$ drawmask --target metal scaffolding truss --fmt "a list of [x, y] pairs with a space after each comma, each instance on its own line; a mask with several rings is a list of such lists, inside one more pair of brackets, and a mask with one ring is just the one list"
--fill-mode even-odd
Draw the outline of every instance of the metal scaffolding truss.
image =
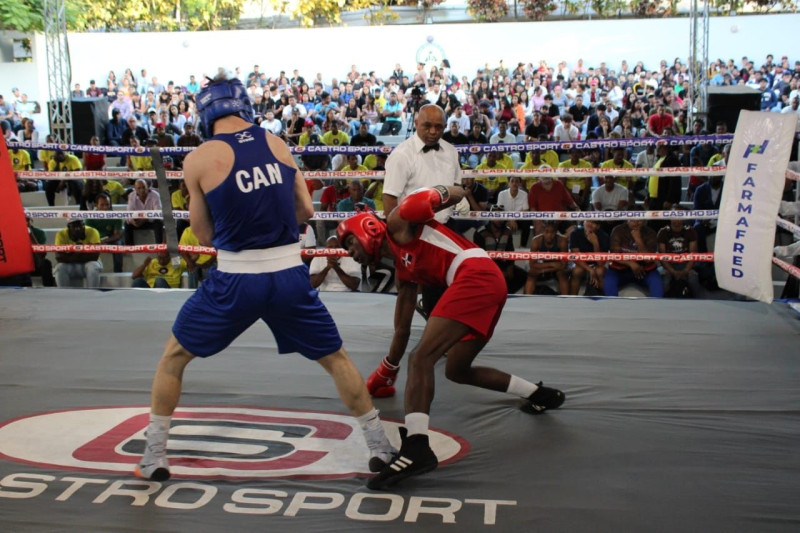
[[50, 120], [50, 132], [60, 142], [71, 143], [73, 139], [72, 130], [71, 95], [70, 87], [71, 77], [65, 15], [65, 0], [44, 0], [44, 30], [46, 42], [47, 68], [49, 96], [48, 104]]
[[690, 85], [690, 100], [693, 105], [689, 106], [689, 125], [693, 118], [701, 118], [705, 119], [708, 111], [709, 57], [709, 32], [710, 0], [691, 0], [690, 15], [690, 37], [689, 72], [691, 76]]

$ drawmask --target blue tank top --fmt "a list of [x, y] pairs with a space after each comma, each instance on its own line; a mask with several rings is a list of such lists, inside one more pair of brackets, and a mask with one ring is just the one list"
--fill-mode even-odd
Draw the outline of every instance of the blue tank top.
[[252, 249], [263, 249], [297, 243], [299, 239], [295, 210], [294, 182], [296, 170], [278, 160], [268, 147], [264, 130], [256, 125], [235, 133], [214, 135], [211, 140], [226, 142], [234, 151], [234, 163], [230, 173], [221, 184], [206, 194], [206, 198], [214, 224], [213, 246], [218, 249], [235, 252]]

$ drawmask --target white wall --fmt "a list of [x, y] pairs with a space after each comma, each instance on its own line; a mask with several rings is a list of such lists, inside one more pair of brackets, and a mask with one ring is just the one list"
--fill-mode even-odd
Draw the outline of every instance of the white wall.
[[[508, 67], [520, 61], [537, 63], [540, 58], [553, 65], [563, 59], [572, 64], [581, 57], [589, 67], [605, 60], [611, 68], [618, 68], [621, 59], [644, 61], [646, 66], [655, 68], [662, 58], [671, 63], [677, 56], [685, 60], [689, 52], [689, 19], [564, 21], [482, 24], [464, 24], [168, 33], [85, 33], [69, 35], [73, 81], [85, 87], [93, 77], [102, 85], [110, 69], [120, 75], [128, 66], [137, 74], [144, 67], [163, 82], [171, 80], [185, 85], [190, 74], [214, 73], [219, 65], [231, 69], [239, 65], [246, 76], [256, 62], [270, 75], [296, 68], [308, 79], [320, 71], [326, 80], [344, 75], [354, 63], [361, 70], [373, 70], [385, 77], [399, 61], [407, 71], [413, 71], [416, 51], [430, 37], [443, 48], [456, 74], [472, 76], [477, 68], [488, 62], [493, 66], [502, 58]], [[790, 38], [800, 27], [800, 14], [763, 16], [713, 17], [710, 22], [710, 57], [733, 58], [738, 62], [744, 54], [759, 62], [770, 52], [778, 58], [786, 53], [792, 61], [800, 59], [798, 40]], [[24, 64], [0, 63], [0, 94], [7, 94], [12, 86], [18, 86], [36, 100], [44, 103], [47, 95], [44, 39], [37, 35], [34, 51], [35, 71]]]

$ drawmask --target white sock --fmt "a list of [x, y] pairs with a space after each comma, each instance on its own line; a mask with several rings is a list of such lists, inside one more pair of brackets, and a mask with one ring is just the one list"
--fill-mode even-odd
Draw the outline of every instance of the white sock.
[[356, 417], [361, 427], [365, 432], [370, 429], [373, 429], [381, 425], [379, 417], [379, 411], [374, 408], [372, 410], [360, 416]]
[[171, 420], [172, 416], [161, 416], [150, 413], [150, 422], [148, 426], [147, 431], [148, 436], [152, 434], [163, 433], [168, 433], [170, 428]]
[[406, 414], [405, 419], [405, 426], [408, 432], [408, 436], [418, 434], [427, 435], [429, 426], [429, 415], [425, 413], [415, 412], [413, 413]]
[[511, 375], [509, 384], [506, 392], [513, 395], [524, 398], [527, 398], [531, 395], [538, 389], [537, 385], [529, 382], [514, 375]]
[[356, 417], [361, 427], [364, 437], [369, 449], [373, 451], [390, 453], [393, 449], [387, 438], [382, 424], [379, 417], [379, 411], [374, 408], [372, 410], [360, 416]]

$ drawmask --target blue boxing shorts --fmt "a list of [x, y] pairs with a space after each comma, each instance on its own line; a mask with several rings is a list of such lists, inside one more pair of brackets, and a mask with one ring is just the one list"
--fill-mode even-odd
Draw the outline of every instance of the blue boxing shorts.
[[275, 272], [252, 274], [221, 272], [214, 268], [196, 291], [184, 304], [173, 326], [172, 332], [180, 344], [194, 356], [207, 357], [222, 351], [258, 319], [263, 320], [271, 330], [277, 342], [279, 353], [297, 352], [309, 359], [316, 360], [337, 351], [343, 345], [335, 323], [310, 282], [308, 269], [304, 264]]

